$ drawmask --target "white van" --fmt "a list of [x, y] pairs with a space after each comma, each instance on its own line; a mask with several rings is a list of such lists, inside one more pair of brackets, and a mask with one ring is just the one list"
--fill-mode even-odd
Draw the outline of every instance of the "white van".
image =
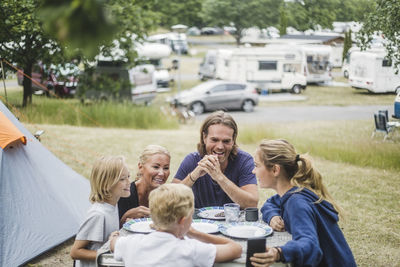
[[366, 51], [352, 51], [350, 55], [349, 66], [349, 84], [353, 87], [359, 89], [366, 89], [371, 92], [378, 93], [393, 92], [397, 94], [400, 92], [400, 74], [396, 74], [392, 61], [386, 57], [386, 50], [383, 48], [373, 48]]
[[332, 47], [327, 45], [317, 45], [310, 44], [306, 45], [300, 45], [302, 53], [302, 70], [307, 79], [307, 83], [316, 83], [327, 82], [332, 80], [331, 71], [330, 73], [331, 68], [330, 59]]
[[216, 78], [233, 81], [248, 82], [255, 84], [258, 89], [262, 91], [285, 90], [289, 90], [297, 94], [301, 92], [301, 89], [305, 89], [307, 84], [305, 76], [301, 73], [302, 55], [301, 50], [291, 47], [272, 45], [265, 47], [247, 47], [234, 49], [221, 53], [220, 57], [217, 56], [216, 65]]

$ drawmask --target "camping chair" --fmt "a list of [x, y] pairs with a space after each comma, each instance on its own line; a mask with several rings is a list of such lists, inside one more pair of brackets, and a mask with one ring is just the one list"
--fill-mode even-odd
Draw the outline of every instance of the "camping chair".
[[371, 138], [375, 136], [376, 132], [380, 132], [385, 133], [384, 140], [384, 142], [387, 138], [389, 134], [389, 133], [395, 128], [389, 125], [388, 124], [386, 115], [384, 112], [380, 112], [377, 114], [376, 112], [374, 115], [375, 125], [375, 129], [373, 133], [372, 134]]

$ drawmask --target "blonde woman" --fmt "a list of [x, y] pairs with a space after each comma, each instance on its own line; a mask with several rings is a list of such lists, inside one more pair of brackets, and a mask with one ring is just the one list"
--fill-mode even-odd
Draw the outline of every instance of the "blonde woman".
[[261, 210], [263, 218], [275, 231], [287, 231], [292, 234], [293, 239], [281, 247], [267, 248], [267, 252], [254, 254], [250, 259], [254, 266], [268, 266], [274, 262], [291, 262], [295, 266], [327, 266], [335, 267], [356, 266], [353, 255], [338, 224], [340, 210], [328, 192], [322, 181], [321, 175], [313, 166], [311, 162], [306, 156], [297, 154], [293, 146], [285, 140], [263, 140], [256, 151], [254, 172], [259, 180], [260, 187], [273, 189], [278, 193], [266, 201]]
[[119, 224], [117, 203], [120, 197], [127, 197], [130, 195], [129, 184], [130, 175], [123, 156], [107, 156], [99, 159], [95, 163], [91, 173], [90, 180], [91, 189], [90, 198], [92, 205], [88, 211], [86, 218], [79, 230], [70, 253], [71, 257], [75, 260], [76, 266], [96, 266], [95, 260], [97, 251], [108, 239], [112, 232], [119, 230]]
[[[204, 233], [194, 230], [191, 226], [194, 209], [194, 197], [191, 189], [185, 185], [181, 184], [164, 184], [150, 193], [149, 200], [151, 215], [156, 231], [147, 235], [129, 235], [124, 237], [112, 236], [110, 246], [112, 251], [114, 251], [114, 258], [118, 260], [123, 260], [126, 267], [137, 266], [161, 266], [165, 267], [186, 266], [213, 266], [214, 262], [230, 261], [241, 256], [242, 249], [241, 245], [227, 238]], [[187, 235], [189, 238], [183, 238]]]
[[121, 198], [118, 203], [120, 226], [127, 221], [125, 220], [144, 217], [148, 217], [150, 215], [148, 198], [151, 191], [163, 184], [167, 181], [170, 173], [170, 152], [165, 148], [158, 145], [149, 145], [144, 149], [139, 158], [137, 179], [131, 183], [130, 190], [131, 193], [129, 198]]

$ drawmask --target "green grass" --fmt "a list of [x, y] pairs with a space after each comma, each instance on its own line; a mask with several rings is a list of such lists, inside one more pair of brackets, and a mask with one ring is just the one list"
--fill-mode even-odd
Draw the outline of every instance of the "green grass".
[[77, 99], [63, 99], [49, 98], [42, 96], [33, 96], [33, 103], [24, 109], [20, 105], [22, 94], [18, 91], [9, 93], [9, 101], [12, 105], [11, 108], [21, 121], [38, 124], [70, 125], [81, 126], [91, 126], [121, 128], [152, 129], [173, 129], [178, 127], [177, 119], [162, 113], [159, 107], [155, 105], [147, 107], [135, 105], [129, 102], [96, 102], [87, 104], [83, 104]]
[[[399, 266], [400, 258], [398, 251], [400, 240], [400, 208], [398, 204], [400, 197], [400, 177], [398, 164], [400, 151], [400, 142], [382, 142], [382, 138], [369, 139], [373, 128], [369, 121], [336, 122], [284, 123], [272, 123], [262, 128], [251, 125], [240, 125], [238, 142], [240, 147], [254, 155], [258, 142], [264, 138], [284, 138], [292, 142], [300, 153], [308, 152], [313, 157], [315, 166], [321, 173], [329, 191], [347, 213], [340, 225], [353, 252], [358, 266]], [[26, 125], [31, 132], [41, 129], [46, 130], [41, 142], [45, 146], [69, 166], [88, 178], [93, 163], [100, 155], [113, 154], [123, 154], [134, 178], [137, 171], [138, 156], [147, 144], [159, 144], [164, 146], [171, 152], [171, 173], [169, 181], [173, 178], [181, 162], [186, 154], [195, 150], [199, 137], [199, 123], [192, 125], [180, 126], [179, 130], [144, 130], [103, 128], [50, 125]], [[267, 189], [259, 189], [260, 196], [259, 207], [275, 192]], [[39, 266], [52, 257], [61, 257], [54, 251], [55, 255], [50, 253], [44, 258], [35, 261]], [[63, 266], [70, 266], [70, 261]]]
[[371, 138], [371, 134], [374, 129], [373, 121], [367, 121], [345, 121], [335, 122], [331, 121], [323, 122], [301, 122], [286, 124], [272, 123], [267, 126], [248, 126], [241, 130], [239, 137], [240, 142], [247, 144], [259, 143], [264, 138], [270, 139], [283, 138], [287, 139], [297, 147], [298, 151], [302, 153], [308, 153], [331, 161], [345, 163], [363, 167], [372, 167], [379, 168], [383, 170], [393, 170], [400, 171], [400, 139], [398, 130], [391, 135], [392, 141], [383, 142], [383, 135], [377, 134], [375, 138]]
[[348, 87], [343, 87], [339, 86], [337, 87], [327, 86], [307, 85], [307, 90], [302, 91], [302, 95], [307, 97], [307, 99], [302, 101], [298, 101], [274, 102], [264, 102], [260, 101], [259, 106], [282, 106], [286, 105], [291, 106], [304, 106], [327, 105], [343, 106], [354, 105], [393, 105], [395, 97], [394, 93], [376, 94], [370, 93], [365, 90], [361, 90]]

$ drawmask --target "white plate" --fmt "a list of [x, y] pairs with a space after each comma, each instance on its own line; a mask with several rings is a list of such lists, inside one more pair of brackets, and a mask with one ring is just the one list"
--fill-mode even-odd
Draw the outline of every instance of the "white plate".
[[123, 225], [123, 228], [129, 231], [139, 233], [149, 233], [155, 231], [155, 230], [150, 227], [150, 223], [151, 225], [153, 223], [151, 219], [152, 218], [141, 218], [137, 219], [133, 219], [127, 222]]
[[[204, 219], [221, 220], [225, 220], [224, 212], [224, 208], [219, 206], [211, 206], [213, 207], [208, 207], [200, 208], [197, 214], [197, 216]], [[223, 216], [220, 216], [221, 215]]]
[[230, 237], [244, 239], [259, 237], [267, 236], [271, 234], [273, 232], [272, 228], [265, 224], [263, 224], [256, 222], [237, 222], [239, 223], [221, 224], [219, 226], [219, 231], [223, 234]]
[[218, 223], [214, 221], [202, 219], [194, 219], [191, 226], [198, 231], [210, 234], [219, 232], [218, 225]]

